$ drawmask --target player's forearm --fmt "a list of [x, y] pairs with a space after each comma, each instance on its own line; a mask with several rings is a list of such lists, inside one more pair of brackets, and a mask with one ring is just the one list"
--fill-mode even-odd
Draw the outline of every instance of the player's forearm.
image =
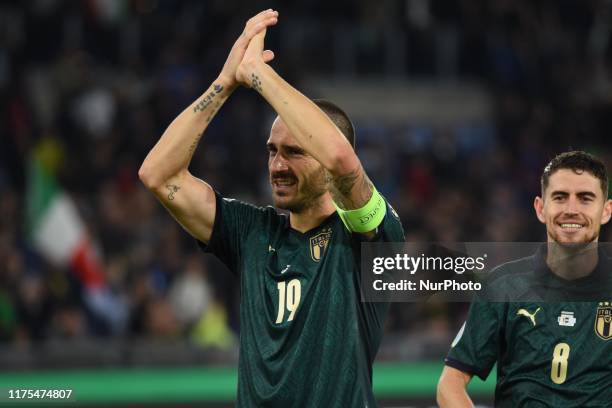
[[437, 402], [440, 408], [472, 408], [474, 407], [473, 403], [468, 394], [466, 388], [469, 381], [462, 377], [455, 375], [453, 375], [445, 369], [440, 379], [437, 390]]
[[206, 91], [176, 117], [164, 132], [162, 136], [144, 160], [139, 171], [139, 177], [148, 188], [155, 189], [163, 186], [169, 180], [186, 172], [194, 152], [208, 125], [223, 104], [236, 87], [220, 76]]
[[442, 392], [438, 391], [437, 398], [437, 402], [440, 408], [473, 408], [474, 406], [469, 396], [465, 390], [455, 389], [457, 390], [446, 390]]
[[312, 156], [333, 174], [346, 174], [359, 166], [359, 161], [351, 146], [347, 140], [324, 112], [320, 109], [309, 99], [289, 84], [274, 71], [269, 65], [262, 63], [249, 65], [251, 88], [259, 92], [280, 116], [303, 149]]

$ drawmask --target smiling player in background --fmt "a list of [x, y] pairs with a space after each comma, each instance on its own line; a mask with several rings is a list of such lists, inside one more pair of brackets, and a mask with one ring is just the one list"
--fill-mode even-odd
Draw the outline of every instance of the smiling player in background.
[[[610, 288], [611, 263], [603, 251], [587, 249], [597, 244], [601, 226], [610, 220], [612, 204], [608, 198], [608, 178], [604, 164], [598, 159], [579, 150], [558, 155], [545, 168], [541, 179], [542, 196], [535, 199], [534, 206], [537, 217], [546, 227], [548, 245], [534, 256], [503, 265], [497, 273], [499, 278], [491, 283], [494, 290], [515, 292], [511, 301], [494, 303], [477, 300], [472, 303], [467, 319], [451, 346], [438, 386], [438, 403], [443, 408], [474, 406], [465, 389], [474, 374], [485, 380], [497, 362], [496, 407], [603, 407], [612, 404], [612, 295]], [[573, 296], [581, 300], [587, 297], [597, 301], [569, 302]], [[517, 301], [522, 297], [532, 300], [541, 297], [541, 301]], [[543, 293], [556, 300], [550, 303]]]

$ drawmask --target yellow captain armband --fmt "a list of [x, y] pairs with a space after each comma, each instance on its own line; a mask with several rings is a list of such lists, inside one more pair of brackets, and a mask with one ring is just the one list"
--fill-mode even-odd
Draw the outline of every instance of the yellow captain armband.
[[387, 208], [385, 200], [383, 198], [373, 186], [373, 191], [372, 196], [368, 203], [361, 208], [352, 210], [343, 210], [334, 203], [336, 210], [347, 229], [352, 232], [363, 233], [369, 232], [375, 230], [382, 222], [385, 216]]

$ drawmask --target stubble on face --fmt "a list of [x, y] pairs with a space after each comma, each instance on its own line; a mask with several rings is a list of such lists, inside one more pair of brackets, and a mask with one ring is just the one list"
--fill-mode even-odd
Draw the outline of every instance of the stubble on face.
[[273, 193], [273, 197], [274, 205], [278, 208], [290, 211], [297, 214], [301, 213], [315, 206], [318, 202], [321, 196], [326, 193], [328, 189], [326, 173], [323, 167], [319, 165], [319, 168], [309, 175], [305, 175], [301, 181], [290, 171], [271, 172], [270, 181], [272, 183], [279, 179], [292, 179], [296, 180], [297, 192], [296, 190], [293, 197], [285, 195], [283, 196]]
[[[550, 226], [547, 229], [547, 234], [552, 241], [562, 244], [566, 243], [569, 244], [585, 244], [597, 241], [600, 230], [599, 226], [595, 225], [593, 229], [588, 229], [589, 224], [587, 220], [569, 219], [561, 219], [561, 216], [559, 220], [553, 219]], [[565, 224], [567, 223], [579, 223], [585, 226], [581, 228], [587, 228], [586, 234], [579, 235], [574, 239], [568, 237], [557, 231], [558, 224]]]

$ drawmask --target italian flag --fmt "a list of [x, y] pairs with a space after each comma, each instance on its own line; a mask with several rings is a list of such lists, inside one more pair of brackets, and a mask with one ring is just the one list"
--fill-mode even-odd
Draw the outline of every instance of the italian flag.
[[104, 270], [90, 236], [74, 202], [67, 193], [62, 190], [55, 177], [55, 171], [61, 162], [62, 149], [54, 139], [48, 138], [40, 141], [34, 150], [29, 164], [28, 175], [27, 210], [27, 234], [32, 245], [44, 258], [57, 267], [75, 274], [83, 289], [82, 296], [86, 305], [93, 314], [108, 323], [111, 330], [115, 332], [121, 332], [127, 323], [128, 311], [126, 300], [119, 297], [106, 285]]
[[28, 236], [34, 248], [53, 265], [62, 269], [68, 269], [74, 272], [81, 283], [88, 289], [94, 289], [104, 287], [105, 282], [103, 270], [93, 248], [91, 240], [74, 202], [60, 187], [56, 181], [54, 173], [61, 156], [61, 147], [52, 139], [43, 139], [35, 148], [29, 164], [28, 175], [27, 210], [27, 220]]

